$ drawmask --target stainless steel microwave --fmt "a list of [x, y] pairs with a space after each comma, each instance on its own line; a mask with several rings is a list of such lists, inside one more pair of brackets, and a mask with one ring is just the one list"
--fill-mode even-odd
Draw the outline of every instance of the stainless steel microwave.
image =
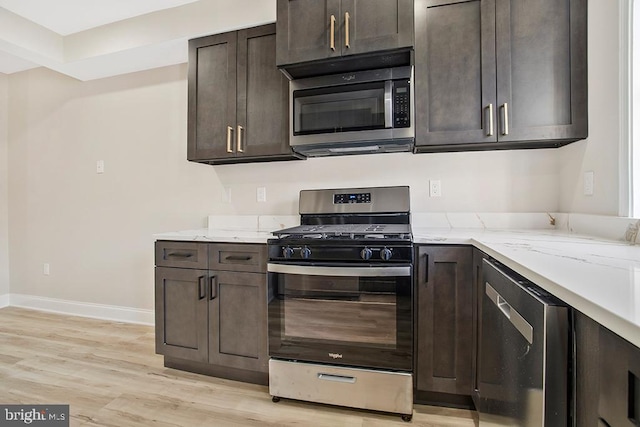
[[290, 145], [295, 152], [309, 157], [335, 155], [412, 151], [415, 139], [413, 101], [412, 66], [401, 67], [346, 73], [290, 81]]

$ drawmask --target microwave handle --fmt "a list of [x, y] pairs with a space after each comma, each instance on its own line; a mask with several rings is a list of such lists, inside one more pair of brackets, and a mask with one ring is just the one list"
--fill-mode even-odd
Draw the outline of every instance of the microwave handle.
[[385, 80], [384, 106], [385, 112], [385, 128], [389, 129], [393, 127], [393, 80]]

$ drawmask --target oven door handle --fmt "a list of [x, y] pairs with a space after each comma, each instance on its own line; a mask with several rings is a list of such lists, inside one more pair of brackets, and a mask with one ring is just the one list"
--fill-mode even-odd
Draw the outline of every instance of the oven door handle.
[[297, 275], [322, 276], [362, 277], [404, 277], [411, 276], [411, 266], [406, 265], [400, 266], [386, 266], [382, 267], [372, 266], [363, 267], [349, 266], [331, 267], [333, 266], [315, 266], [297, 265], [269, 263], [267, 266], [267, 272]]

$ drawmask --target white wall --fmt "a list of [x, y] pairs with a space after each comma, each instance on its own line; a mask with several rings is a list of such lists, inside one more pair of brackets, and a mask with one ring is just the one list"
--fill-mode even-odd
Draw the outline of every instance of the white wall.
[[8, 79], [6, 75], [0, 73], [0, 299], [9, 293], [9, 261], [8, 220]]
[[[559, 211], [568, 212], [607, 215], [618, 215], [619, 194], [619, 143], [620, 139], [619, 74], [620, 70], [619, 31], [619, 14], [620, 2], [625, 0], [588, 0], [588, 28], [589, 136], [587, 140], [574, 143], [559, 149], [560, 178], [559, 182], [560, 192]], [[594, 196], [584, 196], [583, 191], [583, 176], [586, 171], [594, 171]]]
[[[11, 293], [150, 309], [153, 301], [153, 233], [170, 230], [203, 227], [207, 215], [215, 210], [218, 185], [214, 169], [194, 166], [186, 161], [186, 64], [126, 76], [83, 83], [45, 69], [37, 69], [11, 75], [9, 79], [10, 103], [9, 155], [11, 160], [10, 179], [10, 241], [12, 274]], [[96, 174], [96, 160], [105, 160], [105, 174]], [[50, 276], [43, 275], [43, 263], [50, 263]]]
[[[384, 185], [411, 185], [411, 207], [413, 212], [540, 212], [557, 210], [558, 193], [553, 185], [558, 180], [556, 154], [553, 150], [532, 151], [515, 151], [425, 154], [415, 155], [409, 153], [349, 156], [330, 158], [316, 158], [298, 162], [251, 164], [216, 167], [216, 174], [222, 185], [231, 189], [231, 204], [222, 203], [216, 208], [226, 213], [277, 214], [298, 214], [297, 198], [299, 190], [307, 188], [331, 188]], [[442, 198], [432, 198], [428, 197], [428, 183], [430, 179], [440, 179], [442, 186]], [[256, 203], [256, 190], [257, 186], [267, 186], [267, 203]]]
[[[472, 153], [371, 155], [277, 163], [212, 166], [186, 162], [186, 68], [185, 64], [91, 82], [80, 82], [43, 68], [10, 75], [10, 205], [11, 293], [149, 309], [153, 307], [153, 233], [203, 227], [207, 214], [297, 214], [298, 191], [303, 188], [406, 184], [412, 187], [413, 211], [453, 211], [524, 212], [557, 210], [557, 152], [551, 150]], [[428, 179], [441, 179], [443, 196], [437, 199], [427, 197]], [[256, 186], [266, 186], [268, 203], [255, 203]], [[96, 160], [105, 160], [105, 174], [96, 174]], [[231, 203], [224, 202], [224, 188], [231, 188]], [[51, 275], [43, 275], [43, 263], [50, 263]]]
[[[301, 161], [214, 166], [186, 162], [186, 65], [168, 67], [101, 80], [80, 82], [45, 69], [36, 69], [9, 76], [9, 196], [11, 293], [148, 309], [153, 309], [153, 233], [203, 227], [208, 214], [296, 214], [298, 190], [308, 188], [404, 184], [411, 186], [412, 212], [527, 212], [564, 211], [615, 214], [617, 209], [617, 40], [617, 12], [610, 10], [611, 0], [589, 0], [590, 138], [561, 149], [429, 154], [407, 154], [350, 156]], [[582, 171], [593, 170], [596, 178], [595, 195], [589, 198], [581, 194]], [[442, 180], [442, 198], [428, 198], [428, 179]], [[267, 187], [267, 203], [256, 203], [256, 187]], [[105, 174], [96, 174], [96, 160], [105, 160]], [[50, 263], [51, 275], [43, 275], [43, 263]], [[225, 201], [225, 189], [231, 189], [231, 202]], [[0, 143], [0, 178], [2, 171], [2, 151]]]

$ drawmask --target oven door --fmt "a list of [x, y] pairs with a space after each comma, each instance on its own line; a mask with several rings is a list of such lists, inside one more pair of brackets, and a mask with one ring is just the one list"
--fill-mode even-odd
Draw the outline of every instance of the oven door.
[[412, 371], [412, 265], [374, 266], [334, 265], [298, 265], [269, 263], [268, 267], [269, 281], [269, 352], [271, 357], [275, 358], [402, 371]]

